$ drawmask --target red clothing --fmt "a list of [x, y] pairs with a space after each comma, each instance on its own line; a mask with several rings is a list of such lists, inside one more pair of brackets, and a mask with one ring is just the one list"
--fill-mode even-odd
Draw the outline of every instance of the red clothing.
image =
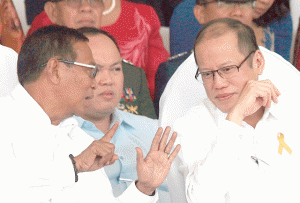
[[[108, 32], [116, 38], [121, 51], [121, 56], [125, 59], [132, 62], [135, 65], [144, 69], [147, 77], [148, 85], [152, 99], [154, 98], [155, 82], [155, 75], [159, 65], [168, 60], [169, 55], [163, 44], [161, 36], [159, 32], [160, 26], [160, 21], [154, 9], [147, 5], [134, 3], [121, 0], [122, 5], [121, 14], [115, 23], [111, 25], [102, 27], [100, 28]], [[44, 11], [36, 17], [33, 22], [28, 34], [41, 27], [52, 24], [45, 12]]]

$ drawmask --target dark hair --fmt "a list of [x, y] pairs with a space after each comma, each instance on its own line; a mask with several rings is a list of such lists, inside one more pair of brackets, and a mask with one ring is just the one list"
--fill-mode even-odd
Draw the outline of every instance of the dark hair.
[[258, 26], [262, 26], [265, 27], [273, 23], [274, 22], [279, 21], [286, 17], [288, 14], [290, 10], [289, 5], [289, 0], [275, 0], [274, 2], [267, 12], [257, 19], [254, 19], [253, 22], [255, 22]]
[[[221, 19], [216, 19], [211, 21], [202, 27], [199, 32], [196, 38], [194, 45], [194, 51], [195, 53], [195, 48], [200, 42], [204, 40], [217, 38], [226, 34], [230, 32], [232, 32], [236, 33], [238, 40], [238, 48], [240, 52], [246, 56], [248, 54], [252, 51], [255, 51], [259, 49], [256, 40], [255, 34], [252, 28], [240, 22], [240, 21], [228, 18], [223, 18]], [[196, 53], [195, 56], [196, 58]], [[197, 64], [197, 59], [196, 62]]]
[[102, 34], [108, 37], [113, 41], [117, 48], [120, 53], [120, 50], [116, 39], [110, 34], [108, 32], [101, 29], [96, 28], [92, 27], [82, 27], [77, 30], [86, 36], [87, 35], [98, 35]]
[[73, 48], [73, 44], [79, 41], [88, 42], [88, 38], [87, 38], [81, 33], [74, 29], [56, 25], [51, 25], [49, 26], [40, 28], [33, 33], [27, 38], [25, 39], [18, 57], [18, 77], [21, 84], [23, 85], [26, 83], [36, 81], [44, 70], [46, 66], [45, 64], [52, 58], [55, 57], [61, 58], [67, 60], [75, 61], [77, 56]]

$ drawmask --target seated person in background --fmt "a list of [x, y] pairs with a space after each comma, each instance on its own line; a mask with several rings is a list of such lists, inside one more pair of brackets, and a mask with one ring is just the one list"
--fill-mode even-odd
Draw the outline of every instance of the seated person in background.
[[207, 97], [201, 105], [191, 108], [186, 115], [175, 122], [174, 128], [181, 137], [183, 161], [189, 169], [185, 178], [185, 191], [188, 201], [193, 203], [200, 202], [229, 202], [233, 203], [248, 202], [255, 202], [259, 203], [268, 202], [278, 203], [283, 202], [299, 202], [300, 198], [298, 194], [300, 177], [299, 171], [300, 147], [300, 140], [298, 127], [300, 110], [299, 105], [300, 97], [297, 90], [300, 84], [300, 75], [293, 70], [294, 74], [288, 74], [289, 68], [285, 69], [275, 62], [269, 73], [277, 74], [272, 77], [267, 74], [264, 78], [260, 77], [264, 74], [265, 63], [264, 56], [257, 46], [254, 32], [250, 27], [232, 19], [217, 19], [206, 24], [200, 32], [195, 41], [195, 58], [198, 68], [195, 74], [195, 78], [204, 86]]
[[[6, 190], [0, 197], [1, 202], [62, 202], [66, 203], [77, 202], [155, 202], [158, 196], [155, 190], [164, 180], [169, 170], [171, 163], [180, 149], [180, 145], [171, 153], [176, 136], [174, 133], [167, 146], [166, 144], [169, 128], [165, 132], [160, 140], [162, 128], [159, 129], [152, 143], [150, 152], [144, 160], [141, 148], [136, 148], [137, 154], [137, 164], [138, 180], [130, 185], [128, 189], [117, 199], [112, 196], [110, 183], [102, 166], [113, 164], [118, 158], [114, 151], [114, 145], [109, 143], [118, 127], [118, 122], [99, 140], [94, 140], [78, 127], [73, 125], [67, 118], [82, 112], [84, 102], [93, 98], [96, 85], [96, 77], [100, 67], [96, 65], [89, 47], [87, 38], [76, 30], [59, 26], [50, 26], [39, 29], [25, 40], [18, 58], [18, 75], [20, 83], [10, 95], [0, 100], [2, 131], [3, 135], [9, 131], [9, 135], [0, 137], [0, 149], [1, 159], [7, 166], [0, 169], [1, 179], [0, 186]], [[107, 74], [100, 70], [99, 74]]]
[[[260, 27], [260, 38], [266, 42], [265, 47], [283, 56], [286, 60], [290, 60], [290, 51], [292, 40], [292, 20], [289, 11], [289, 0], [256, 0], [253, 16], [255, 22], [252, 28], [256, 27]], [[170, 24], [170, 51], [172, 56], [180, 53], [189, 51], [193, 49], [194, 40], [202, 25], [197, 21], [193, 12], [193, 9], [197, 0], [186, 0], [178, 5], [175, 9], [172, 16]], [[263, 32], [268, 32], [265, 36]], [[211, 2], [211, 0], [207, 0], [207, 2]]]
[[18, 55], [15, 51], [10, 48], [0, 45], [0, 93], [0, 97], [6, 96], [7, 95], [15, 88], [18, 83], [17, 70], [17, 61]]
[[0, 3], [0, 43], [5, 46], [9, 47], [16, 51], [18, 53], [19, 53], [24, 40], [24, 35], [18, 15], [12, 1], [8, 0], [2, 0]]
[[[254, 0], [227, 0], [219, 5], [219, 2], [215, 1], [211, 1], [210, 3], [206, 3], [205, 4], [206, 0], [198, 0], [198, 2], [194, 9], [195, 15], [200, 24], [206, 24], [211, 20], [221, 18], [225, 18], [225, 17], [239, 20], [247, 25], [252, 23], [253, 6]], [[156, 92], [154, 102], [156, 112], [158, 112], [159, 106], [159, 102], [162, 94], [170, 78], [177, 69], [180, 64], [191, 54], [191, 52], [187, 52], [164, 63], [160, 65], [157, 71], [156, 76]], [[173, 90], [176, 91], [176, 89]]]
[[50, 0], [45, 5], [45, 11], [36, 17], [28, 34], [40, 27], [52, 24], [56, 24], [63, 25], [74, 28], [87, 27], [92, 27], [101, 28], [108, 32], [116, 38], [121, 51], [121, 56], [126, 60], [131, 62], [136, 66], [144, 69], [146, 75], [151, 97], [154, 98], [155, 82], [155, 74], [159, 64], [168, 60], [169, 54], [163, 44], [162, 38], [159, 32], [160, 26], [159, 18], [153, 8], [147, 5], [133, 3], [122, 0], [107, 0], [103, 2], [99, 0], [83, 1], [83, 5], [80, 1], [70, 0], [72, 1]]
[[[134, 115], [131, 113], [121, 111], [117, 108], [123, 93], [123, 85], [124, 77], [122, 67], [122, 60], [116, 40], [111, 35], [104, 31], [93, 28], [82, 28], [78, 30], [89, 38], [89, 45], [92, 51], [95, 61], [101, 68], [96, 78], [97, 85], [94, 94], [94, 98], [84, 101], [84, 110], [80, 117], [76, 117], [80, 127], [87, 133], [97, 140], [101, 139], [116, 122], [119, 122], [119, 127], [111, 141], [115, 146], [115, 152], [120, 157], [115, 163], [104, 168], [111, 182], [115, 196], [122, 194], [133, 180], [137, 179], [136, 163], [136, 157], [135, 148], [140, 147], [145, 155], [150, 150], [151, 142], [159, 125], [157, 121], [143, 116]], [[170, 202], [167, 191], [166, 184], [158, 190], [160, 202]]]

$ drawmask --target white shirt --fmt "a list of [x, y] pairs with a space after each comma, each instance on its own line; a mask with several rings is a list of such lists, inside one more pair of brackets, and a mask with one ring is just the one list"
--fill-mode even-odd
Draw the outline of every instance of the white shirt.
[[[197, 68], [195, 61], [194, 54], [193, 54], [187, 58], [176, 71], [169, 81], [164, 91], [160, 100], [160, 109], [159, 126], [165, 127], [169, 126], [173, 127], [175, 120], [187, 113], [188, 110], [193, 107], [201, 104], [207, 96], [203, 84], [199, 82], [195, 79], [195, 75]], [[288, 96], [278, 98], [281, 103], [287, 103], [282, 100], [288, 100], [290, 104], [286, 106], [292, 108], [296, 106], [300, 103], [299, 97], [300, 77], [299, 71], [288, 62], [286, 61], [279, 55], [262, 47], [259, 47], [265, 59], [265, 68], [263, 73], [259, 78], [260, 80], [269, 79], [274, 83], [281, 93], [284, 93]], [[176, 158], [171, 168], [167, 179], [169, 183], [168, 185], [171, 196], [174, 203], [181, 203], [187, 201], [184, 197], [184, 183], [186, 172], [183, 167], [180, 167], [181, 163], [180, 158]], [[294, 99], [290, 100], [288, 99], [294, 96]], [[191, 145], [190, 150], [195, 149]], [[203, 125], [198, 124], [199, 128]], [[195, 141], [196, 146], [199, 147]]]
[[[294, 106], [294, 113], [287, 113], [290, 109], [286, 109], [286, 105], [279, 99], [279, 104], [272, 104], [271, 109], [266, 109], [262, 119], [258, 123], [255, 129], [243, 121], [242, 127], [230, 121], [225, 120], [226, 115], [219, 110], [207, 99], [204, 103], [189, 110], [185, 116], [176, 120], [174, 124], [174, 130], [179, 133], [179, 141], [182, 147], [182, 159], [187, 170], [187, 175], [185, 178], [185, 192], [189, 202], [228, 202], [232, 203], [245, 202], [300, 202], [299, 192], [300, 188], [300, 133], [297, 126], [299, 122], [300, 108]], [[278, 153], [279, 143], [277, 139], [278, 132], [284, 134], [284, 142], [293, 150], [291, 155], [283, 148], [282, 155]], [[251, 156], [258, 158], [258, 165], [251, 157]], [[285, 93], [280, 96], [284, 97]]]
[[153, 196], [149, 196], [145, 195], [138, 190], [133, 182], [120, 198], [114, 198], [109, 180], [103, 168], [93, 172], [78, 173], [79, 179], [75, 184], [75, 176], [73, 166], [69, 157], [69, 154], [76, 156], [89, 146], [94, 139], [88, 135], [77, 126], [77, 120], [67, 119], [58, 126], [51, 125], [50, 118], [36, 102], [26, 91], [23, 87], [19, 85], [13, 91], [10, 96], [0, 99], [0, 110], [1, 114], [0, 119], [1, 126], [0, 149], [1, 163], [0, 173], [1, 179], [0, 184], [3, 191], [0, 196], [0, 202], [62, 202], [148, 202], [154, 202], [158, 199], [157, 195]]
[[17, 63], [18, 55], [15, 51], [10, 48], [0, 45], [0, 97], [2, 97], [8, 95], [14, 88], [19, 82], [18, 83], [17, 70]]

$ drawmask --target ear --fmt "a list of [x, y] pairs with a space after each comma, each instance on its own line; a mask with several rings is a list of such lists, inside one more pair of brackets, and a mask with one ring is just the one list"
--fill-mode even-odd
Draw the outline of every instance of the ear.
[[197, 5], [197, 3], [194, 7], [194, 11], [193, 9], [195, 17], [199, 23], [200, 24], [205, 24], [204, 11], [204, 6], [202, 5]]
[[261, 51], [259, 50], [257, 50], [254, 54], [253, 60], [252, 62], [252, 66], [254, 70], [257, 74], [257, 75], [261, 75], [263, 73], [265, 66], [265, 60]]
[[46, 66], [44, 71], [45, 75], [48, 78], [46, 79], [56, 85], [60, 83], [61, 77], [61, 73], [59, 63], [56, 58], [51, 58], [48, 62]]
[[57, 6], [55, 2], [51, 2], [49, 1], [45, 3], [44, 8], [45, 11], [47, 15], [51, 21], [52, 23], [57, 24], [58, 19], [58, 15]]

